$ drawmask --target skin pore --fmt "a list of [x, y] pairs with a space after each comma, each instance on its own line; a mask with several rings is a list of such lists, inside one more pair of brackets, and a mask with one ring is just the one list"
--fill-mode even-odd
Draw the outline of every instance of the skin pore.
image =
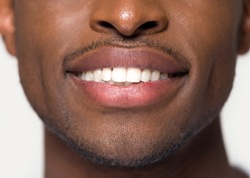
[[[250, 30], [250, 0], [183, 0], [177, 1], [155, 0], [109, 0], [105, 1], [89, 0], [0, 0], [0, 31], [4, 38], [8, 51], [17, 57], [19, 66], [20, 80], [26, 95], [31, 105], [43, 121], [46, 128], [45, 135], [46, 151], [45, 178], [92, 177], [193, 177], [214, 178], [245, 177], [242, 173], [238, 172], [229, 166], [222, 141], [219, 120], [219, 114], [232, 88], [237, 55], [245, 53], [249, 50]], [[72, 75], [69, 71], [77, 62], [103, 50], [118, 49], [122, 53], [114, 52], [113, 59], [124, 53], [128, 55], [140, 50], [163, 54], [184, 64], [186, 73], [178, 86], [170, 94], [163, 93], [160, 99], [151, 104], [133, 107], [126, 103], [118, 106], [107, 106], [95, 101], [88, 93], [86, 87], [82, 90], [73, 82]], [[72, 54], [79, 54], [75, 60]]]

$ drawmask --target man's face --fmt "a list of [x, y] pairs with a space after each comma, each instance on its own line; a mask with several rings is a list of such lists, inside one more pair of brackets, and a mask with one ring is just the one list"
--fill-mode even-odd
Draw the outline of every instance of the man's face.
[[[16, 47], [19, 64], [21, 82], [25, 92], [31, 104], [44, 122], [47, 128], [69, 143], [83, 155], [97, 162], [109, 165], [132, 166], [142, 166], [163, 159], [176, 147], [190, 136], [195, 134], [216, 118], [231, 90], [238, 47], [243, 2], [239, 0], [184, 0], [178, 1], [152, 0], [110, 0], [104, 1], [90, 0], [17, 0], [14, 4], [15, 11]], [[150, 82], [130, 83], [94, 82], [81, 79], [82, 73], [105, 68], [115, 69], [121, 67], [126, 68], [118, 71], [122, 73], [129, 68], [136, 68], [137, 74], [132, 75], [132, 79], [138, 76], [138, 69], [143, 70], [148, 69], [146, 75], [150, 74], [148, 70], [161, 72], [162, 79]], [[114, 78], [123, 79], [113, 71]], [[165, 78], [167, 72], [169, 78]]]

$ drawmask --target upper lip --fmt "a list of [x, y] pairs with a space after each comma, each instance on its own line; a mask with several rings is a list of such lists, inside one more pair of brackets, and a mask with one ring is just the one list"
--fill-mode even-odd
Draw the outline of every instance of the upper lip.
[[159, 50], [147, 47], [143, 47], [129, 48], [109, 46], [104, 46], [106, 47], [101, 47], [94, 50], [90, 51], [71, 59], [66, 60], [64, 64], [65, 71], [71, 73], [79, 73], [97, 69], [104, 68], [109, 67], [107, 68], [124, 67], [133, 67], [142, 69], [146, 69], [157, 70], [163, 73], [188, 73], [189, 69], [189, 64], [187, 60], [182, 58], [177, 59], [173, 56], [171, 54], [167, 54]]

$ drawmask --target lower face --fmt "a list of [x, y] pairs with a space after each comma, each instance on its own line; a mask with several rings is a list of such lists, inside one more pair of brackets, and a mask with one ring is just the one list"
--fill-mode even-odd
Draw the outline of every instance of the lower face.
[[[149, 35], [143, 34], [130, 39], [113, 32], [102, 33], [91, 28], [90, 22], [98, 6], [97, 0], [90, 2], [77, 0], [71, 1], [65, 0], [55, 1], [43, 0], [23, 1], [16, 1], [15, 8], [17, 57], [18, 57], [21, 82], [28, 99], [35, 110], [44, 122], [46, 127], [72, 146], [83, 156], [95, 162], [112, 166], [126, 166], [130, 167], [147, 165], [163, 159], [168, 155], [190, 135], [194, 135], [211, 122], [219, 113], [232, 87], [237, 49], [237, 44], [241, 7], [241, 2], [231, 0], [209, 1], [205, 0], [195, 1], [153, 1], [157, 7], [164, 7], [163, 11], [169, 21], [168, 28], [163, 31]], [[135, 8], [147, 6], [144, 1], [136, 4]], [[102, 4], [102, 8], [108, 8], [109, 4]], [[132, 80], [128, 80], [130, 71]], [[91, 75], [95, 72], [94, 79]]]

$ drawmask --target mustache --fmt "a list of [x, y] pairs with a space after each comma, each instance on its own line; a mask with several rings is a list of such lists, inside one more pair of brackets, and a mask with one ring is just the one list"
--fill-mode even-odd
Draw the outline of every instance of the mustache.
[[159, 50], [165, 54], [170, 56], [179, 63], [184, 65], [190, 67], [190, 63], [188, 62], [189, 60], [184, 55], [177, 51], [176, 51], [168, 45], [161, 43], [158, 41], [154, 41], [146, 39], [131, 40], [127, 39], [107, 39], [105, 40], [101, 40], [93, 42], [88, 45], [83, 46], [73, 50], [68, 51], [64, 56], [63, 59], [63, 63], [65, 67], [69, 62], [70, 62], [79, 58], [87, 53], [91, 52], [92, 51], [98, 50], [98, 48], [107, 47], [113, 47], [128, 48], [128, 49], [144, 47], [151, 48], [155, 50]]

